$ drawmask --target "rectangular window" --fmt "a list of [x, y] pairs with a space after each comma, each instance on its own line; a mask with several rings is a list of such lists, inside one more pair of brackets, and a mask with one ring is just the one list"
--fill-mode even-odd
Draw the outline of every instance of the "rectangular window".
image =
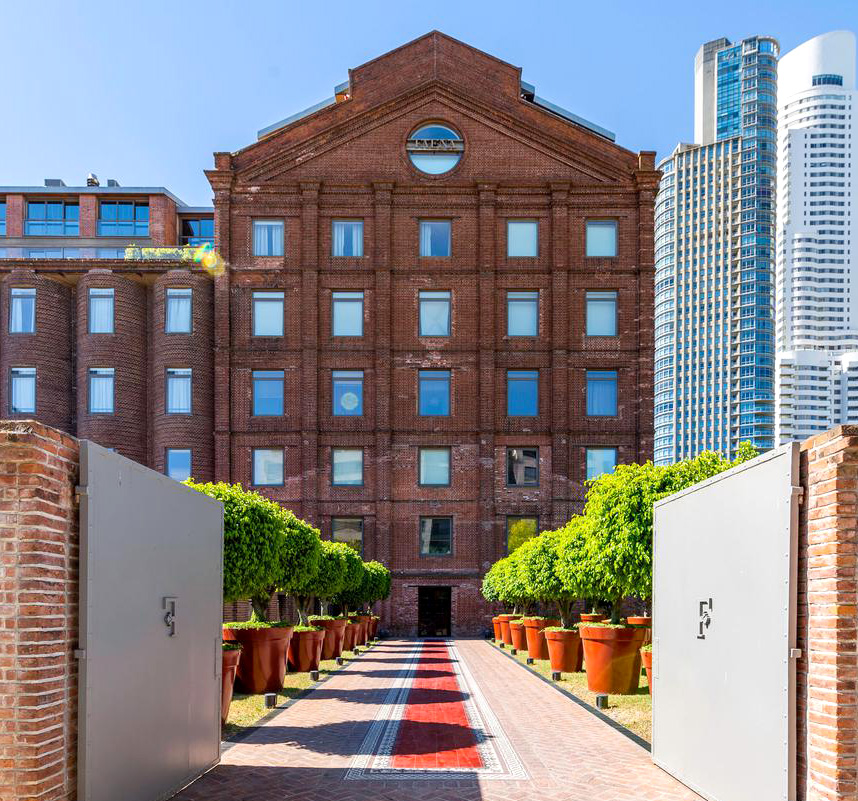
[[432, 448], [419, 448], [419, 484], [423, 486], [449, 486], [451, 479], [451, 451], [450, 447]]
[[0, 236], [6, 236], [6, 201], [0, 201]]
[[516, 336], [533, 337], [538, 335], [539, 291], [507, 291], [507, 334], [511, 337]]
[[507, 416], [538, 416], [538, 371], [507, 371]]
[[9, 333], [35, 333], [35, 317], [36, 289], [29, 288], [12, 288], [10, 294]]
[[592, 291], [586, 293], [586, 332], [588, 336], [617, 336], [617, 291]]
[[125, 248], [96, 248], [96, 258], [103, 259], [124, 259], [126, 250]]
[[284, 256], [284, 222], [280, 220], [253, 220], [253, 255], [270, 257], [275, 256]]
[[114, 380], [115, 374], [113, 368], [90, 368], [89, 373], [89, 413], [94, 414], [114, 414]]
[[586, 221], [586, 257], [612, 258], [617, 256], [617, 221]]
[[10, 369], [10, 397], [9, 410], [11, 414], [36, 413], [36, 369], [29, 367], [19, 367]]
[[285, 293], [281, 291], [253, 291], [253, 307], [252, 311], [253, 321], [253, 336], [283, 336], [284, 330], [284, 303]]
[[363, 387], [364, 375], [363, 371], [332, 371], [332, 388], [333, 416], [361, 416], [363, 412]]
[[452, 551], [452, 517], [420, 517], [420, 555], [424, 556], [443, 555], [450, 555]]
[[192, 319], [192, 288], [167, 288], [166, 292], [165, 333], [191, 333]]
[[214, 244], [214, 219], [210, 218], [195, 219], [184, 218], [181, 221], [181, 242], [183, 245], [196, 246], [206, 244]]
[[333, 291], [332, 296], [332, 335], [336, 337], [363, 337], [364, 305], [364, 293], [360, 291]]
[[252, 407], [254, 416], [281, 416], [284, 412], [284, 370], [265, 371], [257, 370], [252, 372], [252, 394], [253, 398]]
[[617, 371], [587, 371], [586, 377], [587, 385], [587, 416], [615, 416], [617, 412]]
[[430, 258], [450, 258], [451, 246], [451, 221], [432, 221], [422, 220], [420, 224], [420, 246], [419, 253], [421, 257]]
[[331, 523], [332, 541], [345, 543], [356, 550], [362, 557], [363, 553], [363, 518], [332, 518]]
[[507, 224], [507, 258], [536, 258], [538, 254], [538, 221], [521, 220], [517, 221], [509, 220]]
[[114, 288], [90, 288], [88, 298], [88, 322], [90, 334], [103, 333], [114, 333]]
[[539, 486], [539, 447], [508, 447], [507, 452], [507, 484], [512, 487], [525, 486]]
[[450, 416], [450, 402], [451, 374], [449, 370], [421, 370], [418, 377], [419, 385], [418, 392], [419, 398], [418, 403], [420, 416]]
[[191, 399], [192, 393], [192, 370], [188, 368], [166, 368], [166, 414], [190, 414], [192, 409]]
[[148, 202], [119, 201], [102, 201], [99, 205], [99, 217], [97, 225], [97, 235], [102, 236], [140, 236], [147, 237], [149, 233], [149, 209]]
[[357, 220], [334, 220], [332, 224], [332, 257], [346, 257], [359, 258], [363, 256], [363, 221]]
[[419, 291], [419, 336], [449, 336], [451, 329], [451, 291]]
[[508, 516], [506, 521], [507, 535], [507, 553], [511, 554], [526, 541], [536, 536], [538, 532], [538, 518], [530, 516]]
[[617, 448], [586, 448], [586, 476], [588, 480], [597, 478], [601, 475], [607, 473], [612, 473], [617, 464]]
[[254, 448], [252, 452], [252, 483], [256, 486], [282, 486], [284, 482], [284, 453], [282, 448], [271, 449], [267, 448]]
[[332, 453], [332, 486], [363, 486], [363, 449], [333, 448]]
[[171, 478], [178, 481], [184, 481], [191, 477], [191, 449], [166, 449], [166, 475]]
[[63, 201], [28, 201], [27, 206], [27, 217], [25, 221], [24, 234], [30, 236], [79, 236], [79, 203], [67, 203]]

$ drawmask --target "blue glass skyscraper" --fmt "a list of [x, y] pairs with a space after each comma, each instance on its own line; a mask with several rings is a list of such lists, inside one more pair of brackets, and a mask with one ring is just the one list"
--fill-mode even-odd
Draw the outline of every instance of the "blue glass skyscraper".
[[749, 440], [761, 451], [773, 447], [774, 403], [774, 344], [775, 190], [777, 135], [776, 94], [778, 43], [771, 37], [751, 37], [733, 45], [725, 38], [704, 44], [695, 58], [695, 144], [681, 144], [659, 165], [664, 174], [656, 205], [655, 390], [655, 462], [668, 464], [710, 449], [732, 456], [742, 441]]

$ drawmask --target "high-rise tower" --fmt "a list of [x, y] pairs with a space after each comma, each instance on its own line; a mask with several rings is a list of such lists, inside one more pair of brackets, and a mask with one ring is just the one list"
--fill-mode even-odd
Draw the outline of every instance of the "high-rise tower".
[[858, 294], [851, 278], [858, 278], [858, 261], [855, 256], [858, 239], [858, 218], [853, 214], [858, 173], [852, 149], [852, 114], [856, 99], [856, 41], [853, 32], [839, 31], [817, 36], [786, 54], [780, 62], [779, 93], [778, 183], [779, 187], [777, 260], [777, 357], [776, 430], [778, 442], [801, 439], [843, 422], [858, 421]]
[[695, 144], [681, 144], [659, 166], [664, 174], [656, 204], [655, 410], [655, 462], [665, 465], [709, 448], [732, 456], [741, 441], [749, 440], [761, 451], [773, 447], [774, 364], [773, 285], [775, 254], [776, 93], [778, 44], [774, 38], [758, 36], [733, 44], [723, 38], [702, 45], [695, 58]]

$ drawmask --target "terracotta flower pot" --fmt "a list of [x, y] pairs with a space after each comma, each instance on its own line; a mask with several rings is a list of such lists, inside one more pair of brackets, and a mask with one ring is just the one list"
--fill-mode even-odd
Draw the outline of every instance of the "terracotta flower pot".
[[350, 651], [354, 650], [356, 638], [359, 631], [359, 624], [353, 621], [347, 621], [344, 631], [343, 645], [342, 647], [343, 651]]
[[368, 615], [361, 615], [357, 617], [359, 621], [363, 626], [364, 645], [372, 640], [372, 635], [371, 631], [372, 627], [372, 616]]
[[511, 633], [509, 624], [510, 620], [518, 619], [521, 616], [508, 614], [498, 615], [501, 632], [501, 641], [507, 645], [511, 645], [512, 643]]
[[234, 683], [241, 653], [240, 649], [222, 650], [222, 685], [221, 708], [221, 719], [222, 725], [226, 723], [233, 694]]
[[558, 621], [552, 619], [536, 618], [523, 618], [522, 621], [525, 630], [526, 644], [529, 658], [544, 660], [549, 658], [547, 646], [543, 629], [547, 627], [560, 625]]
[[640, 668], [640, 648], [643, 642], [644, 630], [640, 628], [614, 628], [582, 625], [579, 629], [584, 651], [588, 687], [591, 692], [614, 694], [633, 694], [639, 686]]
[[496, 642], [502, 641], [501, 629], [500, 624], [500, 618], [496, 616], [492, 618], [493, 634]]
[[598, 613], [580, 613], [580, 621], [593, 623], [598, 622], [602, 622], [606, 620], [606, 616], [602, 614]]
[[288, 664], [292, 671], [299, 672], [308, 672], [312, 670], [318, 670], [325, 637], [325, 629], [318, 631], [311, 630], [295, 631], [291, 639], [288, 650]]
[[578, 632], [573, 630], [544, 632], [551, 669], [554, 672], [569, 673], [578, 671], [579, 659], [581, 651], [581, 641]]
[[372, 616], [370, 625], [371, 629], [370, 636], [371, 634], [371, 639], [376, 639], [380, 622], [380, 616]]
[[652, 693], [652, 650], [641, 650], [640, 653], [642, 663], [644, 668], [645, 668], [648, 682], [648, 690], [651, 695]]
[[512, 647], [518, 651], [526, 650], [527, 645], [525, 629], [521, 619], [509, 621], [509, 626], [511, 635]]
[[223, 640], [240, 642], [242, 646], [241, 654], [236, 674], [236, 683], [241, 691], [251, 694], [280, 691], [283, 687], [286, 667], [286, 654], [294, 628], [290, 627], [281, 627], [237, 629], [224, 627], [223, 632]]
[[349, 621], [353, 623], [358, 627], [355, 632], [353, 646], [363, 646], [366, 642], [366, 629], [365, 622], [357, 615], [349, 616]]
[[344, 632], [347, 621], [344, 619], [318, 619], [310, 618], [311, 625], [322, 627], [325, 631], [322, 653], [322, 660], [328, 660], [333, 659], [342, 655]]
[[645, 627], [646, 631], [644, 638], [644, 644], [649, 644], [652, 640], [652, 616], [629, 616], [626, 620], [627, 624], [637, 626]]

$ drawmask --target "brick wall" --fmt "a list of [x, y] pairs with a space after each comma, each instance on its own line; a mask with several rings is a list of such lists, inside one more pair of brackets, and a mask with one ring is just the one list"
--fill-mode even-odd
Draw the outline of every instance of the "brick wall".
[[801, 481], [805, 494], [800, 513], [798, 579], [798, 646], [803, 652], [797, 668], [798, 731], [797, 754], [798, 798], [812, 801], [858, 798], [858, 618], [856, 599], [858, 568], [858, 426], [841, 426], [803, 442], [801, 452]]
[[1, 421], [0, 430], [0, 584], [0, 797], [5, 801], [62, 801], [75, 798], [76, 780], [75, 760], [76, 752], [77, 666], [73, 653], [78, 637], [78, 527], [74, 493], [78, 472], [78, 445], [72, 437], [33, 421]]

